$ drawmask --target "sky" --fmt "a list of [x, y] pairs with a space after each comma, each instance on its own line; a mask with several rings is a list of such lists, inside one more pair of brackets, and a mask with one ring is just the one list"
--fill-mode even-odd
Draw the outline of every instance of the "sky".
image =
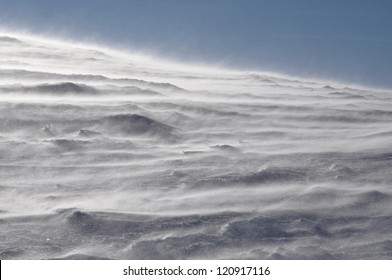
[[300, 77], [315, 78], [392, 89], [392, 0], [217, 0], [35, 0], [0, 0], [0, 29], [28, 31], [34, 34], [52, 36], [85, 42], [94, 42], [123, 49], [136, 50], [173, 60], [184, 62], [196, 62], [248, 70], [271, 71]]

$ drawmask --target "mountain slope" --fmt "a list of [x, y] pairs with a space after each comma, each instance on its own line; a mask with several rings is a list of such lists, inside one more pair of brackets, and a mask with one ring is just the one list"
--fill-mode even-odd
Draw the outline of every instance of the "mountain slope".
[[177, 64], [140, 55], [123, 53], [109, 49], [12, 34], [0, 37], [0, 259], [84, 258], [145, 259], [239, 258], [250, 259], [391, 259], [392, 197], [392, 106], [392, 92], [286, 77], [278, 75]]

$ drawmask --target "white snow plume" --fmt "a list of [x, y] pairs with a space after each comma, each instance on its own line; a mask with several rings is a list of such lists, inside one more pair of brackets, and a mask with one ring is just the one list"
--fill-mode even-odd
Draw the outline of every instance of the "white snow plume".
[[92, 46], [79, 45], [7, 33], [0, 37], [0, 259], [45, 259], [58, 258], [171, 259], [224, 258], [268, 259], [392, 259], [392, 125], [392, 92], [258, 73], [182, 65]]

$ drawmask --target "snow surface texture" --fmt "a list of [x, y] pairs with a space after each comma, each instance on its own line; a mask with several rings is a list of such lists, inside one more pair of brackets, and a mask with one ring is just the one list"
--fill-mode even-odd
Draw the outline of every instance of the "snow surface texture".
[[392, 92], [297, 79], [274, 75], [179, 65], [134, 55], [124, 54], [110, 50], [11, 34], [0, 37], [0, 259], [205, 259], [392, 259]]

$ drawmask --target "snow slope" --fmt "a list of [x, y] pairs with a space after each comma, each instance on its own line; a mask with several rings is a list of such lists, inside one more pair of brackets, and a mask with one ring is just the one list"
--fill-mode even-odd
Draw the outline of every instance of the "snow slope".
[[102, 258], [123, 259], [239, 259], [392, 259], [392, 92], [286, 77], [279, 75], [176, 64], [150, 57], [101, 48], [15, 34], [3, 34], [0, 40], [0, 259]]

